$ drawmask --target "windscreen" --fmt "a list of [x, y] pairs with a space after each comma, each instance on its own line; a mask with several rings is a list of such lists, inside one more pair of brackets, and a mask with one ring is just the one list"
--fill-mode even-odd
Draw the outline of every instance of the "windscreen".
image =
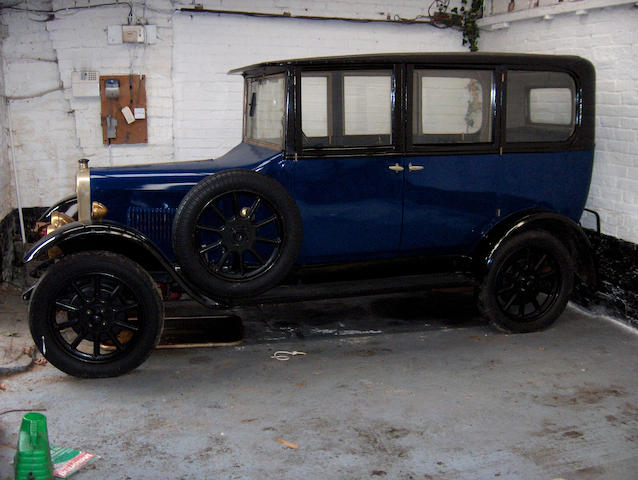
[[276, 75], [256, 78], [248, 78], [246, 82], [245, 121], [245, 139], [280, 147], [283, 147], [285, 116], [285, 75]]

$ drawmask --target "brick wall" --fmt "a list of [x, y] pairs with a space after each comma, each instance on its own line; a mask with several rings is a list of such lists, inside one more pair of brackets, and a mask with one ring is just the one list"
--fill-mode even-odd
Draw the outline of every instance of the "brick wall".
[[12, 121], [16, 165], [21, 194], [25, 206], [44, 205], [73, 190], [73, 175], [66, 163], [78, 158], [81, 153], [77, 146], [72, 109], [63, 89], [59, 72], [57, 55], [49, 36], [46, 23], [31, 21], [28, 12], [3, 10], [3, 21], [8, 27], [8, 35], [2, 44], [2, 56], [5, 61], [5, 93], [8, 98]]
[[[597, 70], [597, 87], [596, 152], [593, 179], [587, 206], [601, 213], [603, 233], [638, 244], [638, 29], [638, 9], [631, 4], [594, 10], [590, 10], [588, 14], [577, 15], [573, 12], [555, 16], [552, 20], [530, 19], [510, 23], [509, 28], [493, 31], [481, 30], [480, 48], [484, 51], [504, 51], [579, 55], [592, 61]], [[594, 225], [587, 219], [587, 225]]]
[[[222, 0], [199, 0], [195, 2], [188, 0], [176, 0], [176, 7], [193, 8], [194, 3], [201, 4], [204, 9], [215, 10], [222, 10], [245, 11], [267, 13], [287, 13], [293, 16], [312, 16], [348, 18], [376, 20], [396, 19], [400, 18], [409, 19], [416, 19], [427, 14], [431, 1], [399, 0], [388, 1], [368, 0], [333, 0], [329, 1], [305, 0], [288, 0], [284, 3], [276, 0], [234, 0], [230, 2]], [[450, 9], [454, 5], [460, 5], [460, 0], [451, 0]]]
[[301, 20], [284, 18], [272, 19], [200, 13], [177, 13], [174, 18], [174, 52], [173, 75], [175, 92], [174, 107], [175, 157], [180, 160], [208, 158], [222, 154], [241, 140], [241, 133], [243, 82], [241, 75], [226, 75], [230, 69], [266, 60], [329, 55], [401, 51], [462, 51], [459, 33], [447, 30], [438, 30], [427, 25], [410, 25]]
[[[222, 154], [239, 141], [241, 135], [242, 77], [225, 75], [230, 68], [274, 58], [361, 52], [385, 52], [395, 50], [458, 50], [462, 48], [457, 32], [437, 30], [427, 25], [409, 25], [255, 18], [240, 16], [179, 13], [176, 9], [194, 7], [191, 1], [151, 0], [133, 2], [133, 21], [157, 26], [157, 41], [151, 45], [109, 44], [107, 38], [108, 26], [128, 23], [129, 4], [98, 7], [93, 0], [74, 0], [73, 6], [91, 9], [62, 10], [70, 4], [63, 0], [32, 0], [28, 5], [33, 10], [56, 10], [54, 20], [47, 21], [47, 15], [10, 9], [0, 10], [8, 35], [1, 47], [7, 66], [4, 76], [12, 116], [19, 181], [24, 186], [21, 195], [25, 207], [47, 205], [72, 191], [78, 157], [90, 158], [92, 166], [150, 163], [205, 158]], [[149, 144], [104, 146], [102, 142], [99, 99], [73, 97], [71, 89], [72, 71], [92, 70], [104, 75], [138, 73], [146, 75]], [[362, 19], [413, 18], [427, 13], [427, 6], [415, 0], [404, 0], [389, 7], [380, 2], [317, 2], [294, 0], [282, 6], [273, 1], [257, 2], [260, 11], [278, 14], [343, 16]], [[244, 0], [227, 4], [220, 1], [204, 2], [204, 8], [232, 8], [236, 10], [255, 10], [255, 2]], [[0, 201], [11, 194], [6, 161], [1, 161]], [[14, 198], [3, 203], [8, 210], [17, 206]]]
[[[149, 0], [134, 3], [133, 20], [158, 26], [157, 42], [150, 45], [107, 44], [107, 26], [127, 24], [129, 12], [127, 4], [55, 13], [55, 20], [44, 22], [46, 15], [3, 9], [1, 14], [7, 35], [2, 44], [2, 56], [7, 65], [3, 77], [13, 119], [16, 159], [24, 206], [42, 206], [72, 191], [77, 158], [88, 157], [94, 166], [160, 162], [205, 158], [222, 154], [239, 141], [241, 133], [242, 77], [225, 75], [228, 69], [268, 59], [370, 52], [462, 50], [460, 32], [421, 25], [269, 18], [179, 12], [179, 8], [193, 8], [191, 0]], [[631, 5], [592, 10], [587, 15], [559, 14], [552, 20], [531, 19], [511, 23], [507, 30], [481, 31], [480, 50], [573, 53], [593, 60], [598, 72], [597, 156], [593, 182], [588, 205], [602, 213], [604, 233], [638, 244], [638, 148], [637, 38], [638, 10]], [[71, 72], [86, 69], [106, 74], [144, 73], [147, 77], [149, 144], [106, 147], [102, 145], [98, 99], [72, 97]], [[256, 10], [277, 14], [333, 16], [375, 20], [416, 17], [427, 14], [428, 4], [411, 0], [393, 2], [292, 0], [283, 5], [273, 0], [223, 2], [219, 0], [203, 0], [204, 9]], [[15, 206], [5, 136], [0, 159], [0, 217]], [[61, 0], [35, 0], [28, 5], [56, 9], [69, 4]], [[96, 5], [88, 0], [75, 0], [74, 6]]]
[[[3, 63], [5, 62], [0, 61], [0, 221], [11, 211], [14, 202], [12, 194], [11, 171], [11, 167], [8, 146], [8, 124], [6, 100], [4, 93], [4, 86]], [[0, 32], [0, 39], [3, 37]]]

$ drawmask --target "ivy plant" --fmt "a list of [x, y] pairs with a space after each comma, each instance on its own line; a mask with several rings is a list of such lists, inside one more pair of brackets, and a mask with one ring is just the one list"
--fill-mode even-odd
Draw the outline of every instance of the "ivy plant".
[[449, 11], [454, 15], [460, 17], [460, 28], [463, 34], [463, 45], [467, 45], [470, 51], [478, 51], [478, 40], [480, 35], [477, 20], [482, 17], [484, 0], [461, 0], [461, 8], [455, 7]]

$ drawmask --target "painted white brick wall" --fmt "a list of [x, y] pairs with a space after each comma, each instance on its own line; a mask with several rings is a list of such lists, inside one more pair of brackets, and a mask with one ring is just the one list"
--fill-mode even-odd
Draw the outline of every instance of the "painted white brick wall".
[[[14, 123], [17, 164], [24, 206], [46, 205], [72, 191], [77, 158], [89, 157], [93, 166], [197, 159], [220, 155], [241, 140], [242, 77], [225, 75], [229, 69], [269, 59], [324, 55], [400, 51], [463, 50], [459, 32], [418, 25], [316, 21], [286, 18], [274, 19], [175, 11], [194, 6], [190, 0], [150, 0], [134, 3], [134, 20], [158, 26], [158, 42], [152, 45], [107, 45], [107, 26], [127, 24], [128, 8], [127, 4], [56, 13], [56, 20], [44, 23], [31, 21], [35, 14], [2, 9], [2, 21], [9, 33], [2, 43], [2, 55], [7, 65], [3, 78]], [[589, 15], [559, 15], [553, 21], [530, 20], [515, 22], [506, 30], [481, 33], [480, 50], [561, 53], [573, 53], [592, 59], [598, 71], [597, 157], [589, 205], [602, 213], [604, 232], [638, 244], [638, 97], [637, 88], [638, 63], [638, 9], [629, 6], [590, 11]], [[71, 72], [86, 69], [106, 74], [144, 73], [147, 77], [149, 145], [102, 146], [99, 99], [74, 98], [71, 93]], [[204, 9], [257, 10], [272, 13], [348, 17], [364, 19], [413, 18], [427, 13], [428, 3], [406, 0], [389, 3], [371, 0], [319, 2], [308, 0], [290, 0], [284, 5], [274, 0], [237, 0], [231, 3], [220, 0], [203, 0]], [[5, 142], [0, 157], [0, 215], [16, 206]], [[68, 4], [64, 0], [53, 0], [54, 9]], [[90, 0], [75, 0], [74, 5], [90, 5]]]
[[[134, 20], [139, 19], [158, 27], [158, 41], [154, 44], [107, 44], [107, 26], [127, 24], [129, 11], [128, 4], [82, 10], [47, 23], [47, 29], [58, 58], [59, 74], [65, 90], [65, 95], [74, 113], [76, 137], [83, 156], [89, 159], [91, 166], [118, 165], [136, 163], [151, 163], [171, 161], [173, 157], [172, 118], [172, 90], [171, 69], [172, 35], [171, 16], [170, 1], [154, 0], [152, 10], [136, 5], [134, 9]], [[71, 93], [71, 73], [80, 70], [98, 71], [102, 75], [146, 74], [148, 133], [148, 144], [103, 146], [99, 98], [73, 97]], [[73, 170], [77, 166], [73, 160]]]
[[8, 126], [7, 115], [6, 98], [4, 94], [4, 79], [2, 62], [0, 60], [0, 221], [11, 211], [14, 204], [12, 180], [12, 170], [10, 160], [8, 147], [9, 143], [8, 138]]
[[[188, 0], [176, 0], [175, 4], [177, 8], [193, 8], [194, 3], [201, 4], [204, 9], [213, 10], [225, 10], [270, 13], [282, 13], [286, 12], [293, 16], [311, 16], [348, 18], [378, 20], [397, 19], [419, 19], [427, 14], [431, 1], [399, 0], [388, 1], [368, 0], [288, 0], [284, 3], [277, 0], [234, 0], [230, 2], [223, 0], [199, 0], [195, 2]], [[460, 0], [451, 0], [450, 8], [460, 4]]]
[[242, 129], [243, 81], [240, 75], [226, 75], [231, 69], [268, 60], [329, 55], [402, 51], [458, 51], [463, 50], [458, 32], [436, 29], [428, 25], [409, 25], [289, 19], [272, 19], [200, 13], [177, 13], [174, 18], [174, 48], [173, 52], [175, 155], [178, 160], [210, 158], [224, 153], [240, 141]]
[[[70, 106], [63, 91], [57, 66], [57, 58], [44, 23], [30, 21], [27, 12], [3, 10], [2, 20], [8, 27], [8, 35], [2, 44], [2, 54], [6, 67], [4, 72], [5, 90], [11, 115], [17, 173], [24, 206], [47, 205], [63, 194], [72, 191], [73, 175], [63, 162], [79, 156]], [[13, 182], [13, 172], [8, 171]], [[17, 206], [12, 202], [11, 207]]]
[[511, 23], [509, 28], [495, 31], [481, 31], [480, 48], [484, 51], [503, 51], [579, 55], [592, 61], [596, 68], [597, 76], [596, 152], [593, 178], [587, 206], [601, 213], [603, 233], [638, 244], [638, 28], [638, 9], [631, 5], [589, 11], [587, 15], [564, 14], [556, 16], [552, 21], [534, 19]]
[[[153, 0], [153, 10], [136, 5], [134, 12], [136, 18], [158, 27], [158, 41], [152, 45], [107, 45], [107, 26], [127, 24], [129, 8], [127, 4], [56, 13], [56, 20], [44, 23], [30, 20], [38, 18], [36, 14], [10, 10], [2, 10], [2, 20], [8, 27], [8, 36], [2, 44], [2, 55], [8, 65], [4, 74], [5, 88], [13, 120], [16, 161], [23, 206], [47, 205], [73, 191], [78, 158], [89, 157], [92, 166], [165, 162], [173, 160], [172, 59], [172, 9], [168, 0]], [[105, 147], [102, 142], [99, 98], [78, 98], [71, 96], [71, 72], [80, 70], [93, 70], [105, 74], [141, 73], [147, 75], [148, 122], [149, 144]], [[17, 203], [12, 199], [5, 204], [15, 207]], [[59, 8], [65, 4], [60, 1], [52, 8]], [[3, 180], [10, 171], [3, 168]]]
[[[262, 19], [234, 16], [191, 15], [174, 12], [181, 7], [193, 7], [192, 1], [150, 0], [133, 2], [133, 21], [157, 26], [157, 42], [151, 45], [107, 44], [107, 26], [127, 24], [129, 12], [128, 4], [100, 7], [92, 0], [74, 0], [73, 7], [91, 6], [90, 9], [56, 11], [54, 21], [42, 22], [47, 16], [11, 10], [1, 10], [2, 21], [10, 30], [1, 48], [8, 65], [4, 77], [13, 118], [19, 181], [24, 187], [21, 193], [24, 206], [47, 205], [72, 191], [77, 158], [89, 157], [92, 166], [150, 163], [211, 157], [223, 153], [239, 141], [241, 133], [242, 82], [239, 76], [229, 77], [225, 74], [230, 68], [267, 59], [296, 56], [414, 49], [421, 50], [461, 49], [459, 35], [452, 31], [442, 32], [425, 25], [403, 25], [357, 24], [345, 22], [316, 22], [287, 19]], [[149, 143], [145, 145], [116, 145], [108, 148], [102, 145], [99, 98], [73, 98], [71, 90], [72, 71], [93, 70], [103, 74], [143, 73], [147, 76], [147, 107]], [[425, 13], [423, 4], [415, 0], [403, 0], [392, 5], [391, 13], [382, 2], [365, 1], [312, 2], [308, 0], [294, 0], [284, 5], [268, 0], [256, 3], [242, 0], [231, 4], [235, 10], [257, 10], [280, 14], [286, 11], [303, 15], [326, 15], [381, 19], [391, 17], [413, 18]], [[65, 0], [42, 0], [29, 4], [32, 8], [61, 10], [70, 4]], [[11, 188], [0, 182], [0, 199], [10, 196]], [[229, 7], [220, 1], [206, 4], [206, 8]], [[15, 198], [7, 198], [7, 210], [16, 206]], [[5, 179], [8, 165], [0, 164]], [[174, 21], [180, 26], [174, 39]]]

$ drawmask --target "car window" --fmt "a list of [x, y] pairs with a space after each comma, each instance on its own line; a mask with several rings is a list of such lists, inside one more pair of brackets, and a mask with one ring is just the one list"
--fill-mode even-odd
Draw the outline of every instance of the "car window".
[[457, 70], [416, 69], [413, 76], [413, 144], [467, 143], [488, 142], [492, 141], [492, 115], [494, 98], [492, 84], [492, 71]]
[[575, 87], [573, 79], [567, 73], [555, 72], [509, 71], [507, 79], [506, 120], [506, 142], [541, 142], [565, 140], [571, 136], [575, 127]]
[[301, 122], [305, 148], [364, 146], [392, 145], [392, 71], [359, 71], [303, 72], [301, 79]]
[[246, 91], [245, 134], [246, 138], [257, 142], [270, 144], [281, 147], [283, 146], [285, 114], [285, 75], [277, 75], [268, 77], [250, 78], [246, 80]]
[[343, 78], [344, 90], [344, 135], [391, 135], [391, 76], [387, 74], [371, 74], [367, 75], [359, 74], [345, 74]]

